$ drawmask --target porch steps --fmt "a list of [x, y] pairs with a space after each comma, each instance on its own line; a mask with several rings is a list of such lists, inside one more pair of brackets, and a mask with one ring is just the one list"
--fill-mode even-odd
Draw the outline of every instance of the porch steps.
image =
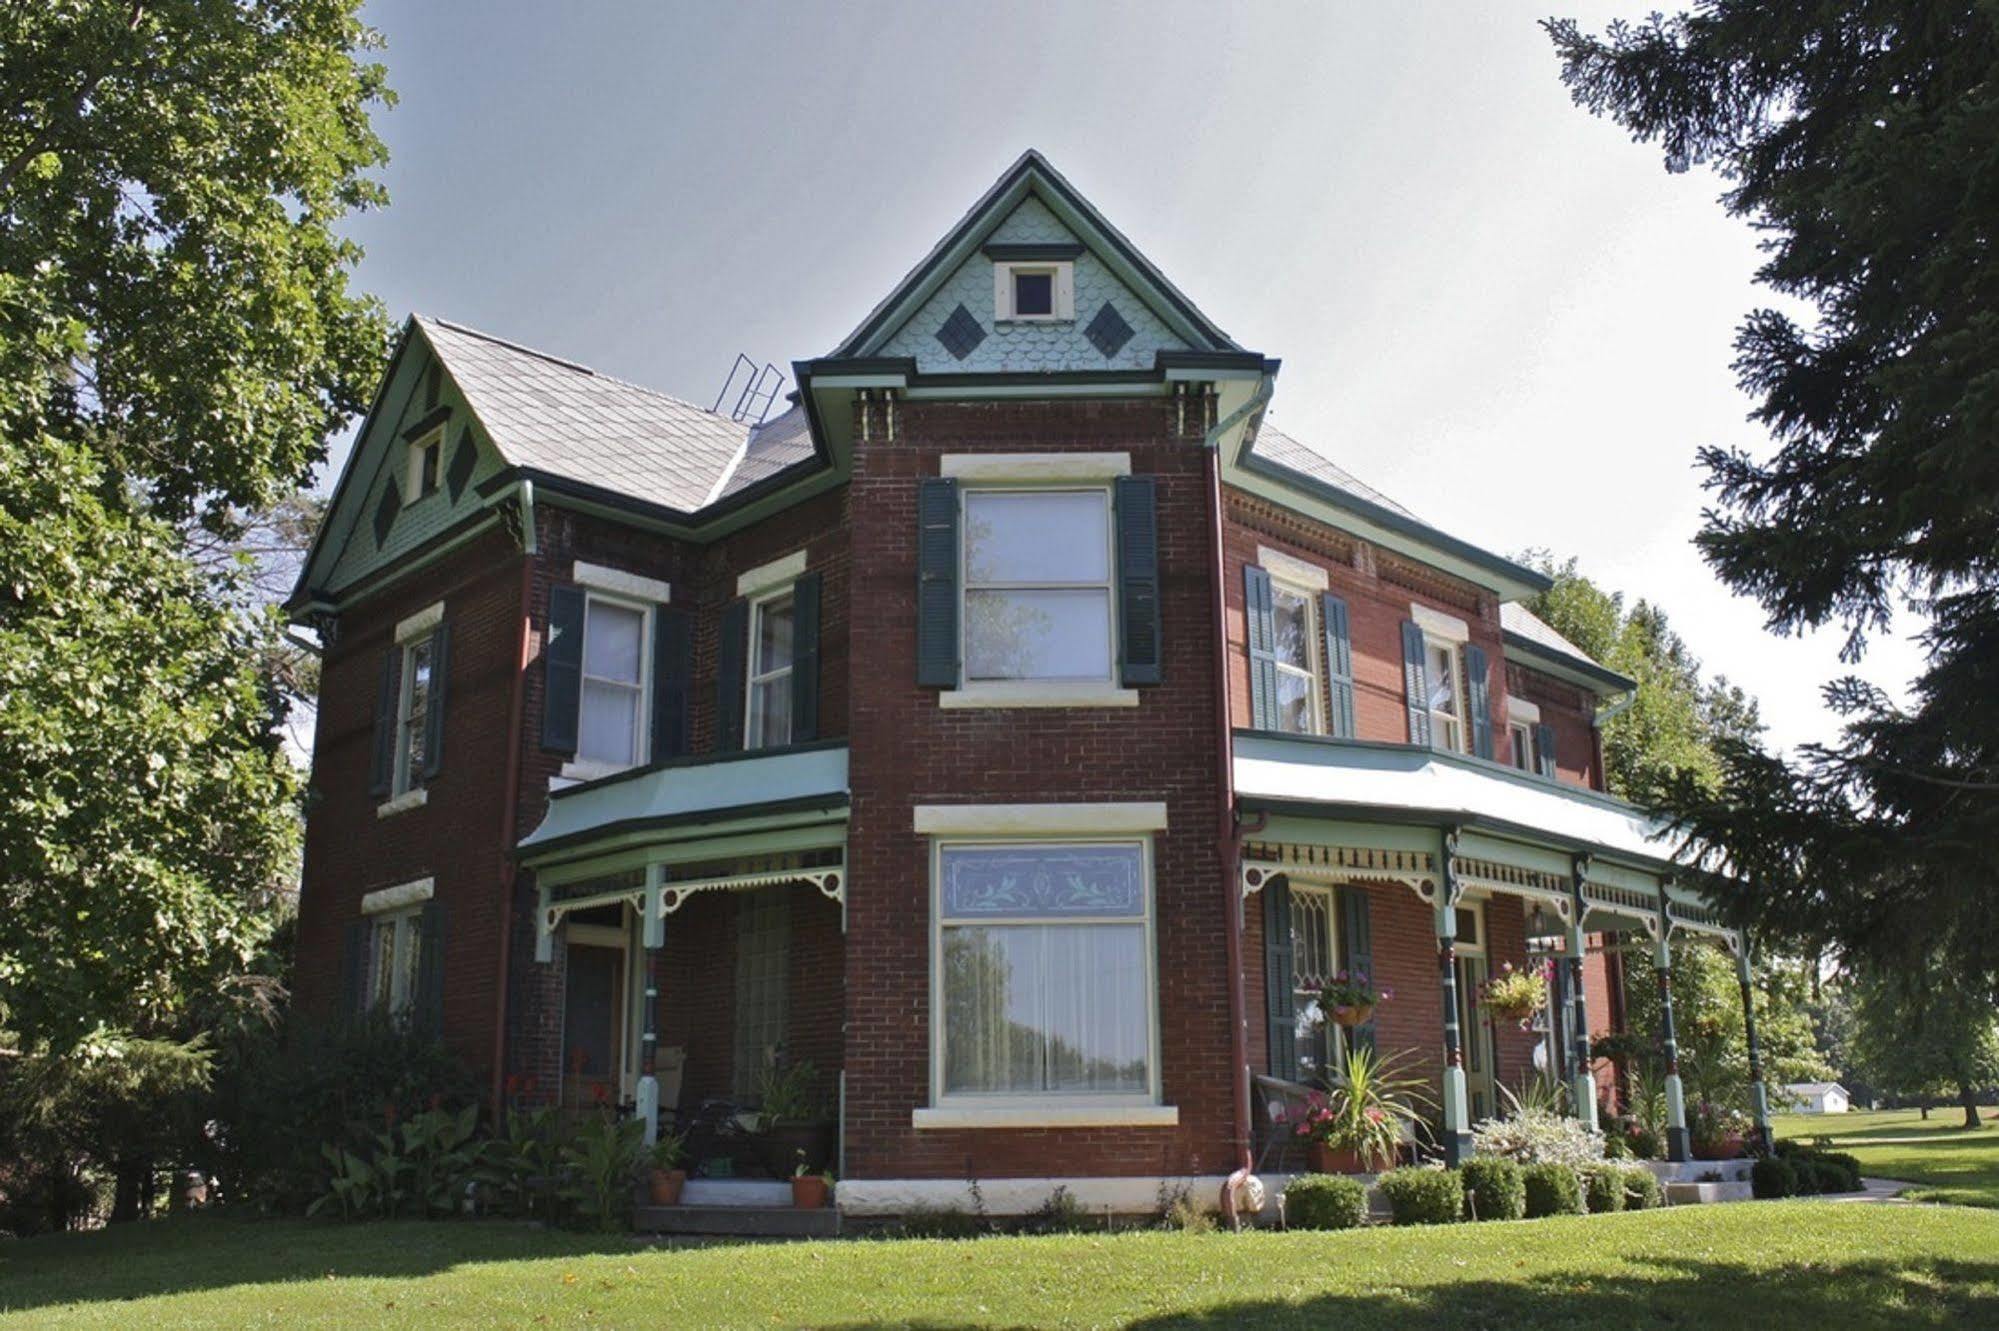
[[635, 1228], [642, 1233], [693, 1235], [816, 1238], [834, 1238], [840, 1233], [839, 1212], [831, 1207], [808, 1209], [725, 1204], [662, 1206], [645, 1205], [636, 1208]]

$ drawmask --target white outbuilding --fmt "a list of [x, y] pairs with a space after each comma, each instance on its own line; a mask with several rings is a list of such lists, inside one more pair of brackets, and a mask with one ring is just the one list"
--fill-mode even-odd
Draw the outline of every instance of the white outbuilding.
[[1832, 1114], [1849, 1112], [1850, 1104], [1849, 1094], [1843, 1086], [1832, 1082], [1787, 1084], [1783, 1089], [1795, 1112], [1810, 1114]]

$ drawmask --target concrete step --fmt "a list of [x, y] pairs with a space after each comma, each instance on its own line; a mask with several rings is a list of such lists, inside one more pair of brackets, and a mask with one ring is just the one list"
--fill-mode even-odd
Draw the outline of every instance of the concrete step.
[[641, 1233], [770, 1237], [828, 1238], [839, 1235], [839, 1212], [831, 1206], [811, 1209], [737, 1205], [683, 1205], [667, 1207], [647, 1205], [636, 1208], [635, 1227]]

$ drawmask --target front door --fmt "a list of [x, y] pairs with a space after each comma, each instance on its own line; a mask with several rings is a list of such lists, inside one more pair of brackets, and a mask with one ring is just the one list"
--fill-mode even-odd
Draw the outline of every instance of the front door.
[[615, 1105], [622, 1101], [626, 1020], [626, 949], [606, 942], [593, 933], [588, 942], [573, 936], [567, 943], [564, 1005], [563, 1104], [569, 1110], [601, 1104]]

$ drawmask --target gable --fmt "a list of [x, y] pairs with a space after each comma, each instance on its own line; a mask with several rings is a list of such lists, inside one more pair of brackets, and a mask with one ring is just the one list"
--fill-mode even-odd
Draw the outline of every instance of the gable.
[[[469, 403], [422, 336], [411, 332], [396, 357], [373, 409], [355, 442], [353, 460], [336, 489], [323, 545], [315, 550], [307, 569], [312, 590], [337, 595], [481, 511], [480, 485], [504, 468], [504, 463], [475, 420]], [[433, 494], [417, 497], [409, 485], [410, 433], [421, 439], [438, 423], [444, 428], [440, 486]]]
[[[1191, 348], [1039, 198], [1029, 194], [989, 234], [984, 245], [1067, 245], [1084, 247], [1073, 260], [1073, 318], [1056, 322], [999, 322], [995, 308], [995, 260], [979, 249], [963, 259], [930, 297], [886, 340], [878, 354], [913, 359], [922, 373], [1034, 373], [1091, 370], [1150, 369], [1157, 352]], [[940, 335], [962, 306], [978, 328], [978, 343], [963, 357], [955, 355]], [[1108, 356], [1088, 332], [1099, 316], [1124, 340]]]

